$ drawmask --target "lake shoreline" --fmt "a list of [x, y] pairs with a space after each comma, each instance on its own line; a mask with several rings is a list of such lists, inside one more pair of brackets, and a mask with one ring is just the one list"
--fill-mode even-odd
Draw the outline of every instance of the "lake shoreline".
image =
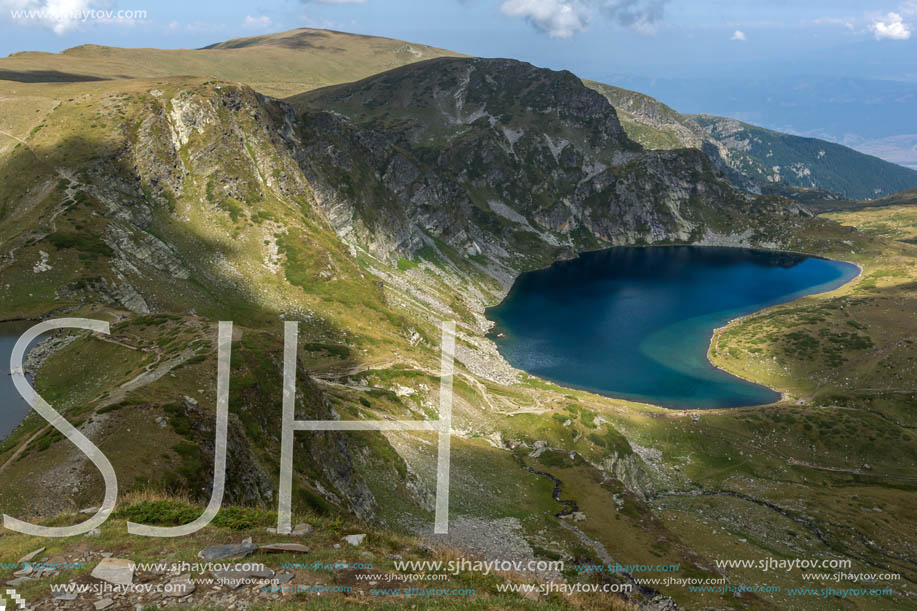
[[[864, 271], [862, 266], [854, 262], [812, 255], [812, 257], [830, 261], [836, 261], [849, 264], [857, 268], [858, 274], [843, 284], [828, 291], [811, 293], [799, 297], [790, 301], [766, 307], [751, 313], [735, 317], [721, 326], [714, 329], [709, 342], [707, 352], [707, 359], [712, 367], [748, 382], [762, 386], [780, 394], [781, 400], [765, 404], [743, 406], [729, 409], [758, 408], [778, 405], [783, 402], [788, 401], [792, 398], [787, 391], [771, 387], [767, 385], [720, 366], [715, 363], [711, 357], [712, 347], [722, 331], [734, 323], [744, 321], [750, 317], [758, 315], [772, 308], [788, 305], [809, 297], [817, 295], [827, 295], [848, 286], [856, 281], [863, 275]], [[709, 411], [707, 410], [689, 410], [693, 411]], [[780, 251], [784, 253], [793, 251]]]
[[[582, 252], [575, 257], [559, 259], [547, 266], [518, 275], [501, 302], [484, 310], [490, 326], [484, 337], [495, 343], [499, 353], [514, 369], [559, 386], [672, 411], [705, 411], [774, 405], [790, 399], [786, 392], [714, 364], [710, 352], [723, 330], [731, 324], [774, 307], [812, 296], [836, 291], [863, 277], [863, 267], [855, 262], [799, 251], [749, 247], [741, 244], [676, 244], [615, 246]], [[684, 316], [716, 312], [721, 302], [724, 309], [747, 309], [743, 314], [715, 321], [704, 331], [702, 322], [690, 331], [692, 339], [655, 339], [652, 348], [660, 357], [649, 356], [666, 370], [658, 371], [628, 362], [628, 350], [637, 350], [636, 344]], [[654, 321], [656, 304], [677, 303], [686, 295], [709, 285], [712, 277], [714, 285], [735, 287], [734, 294], [720, 302], [714, 290], [696, 304], [681, 306], [679, 312]], [[624, 317], [624, 337], [604, 322], [604, 340], [584, 334], [583, 324], [595, 310], [608, 306]], [[569, 338], [553, 339], [551, 328], [565, 329], [568, 335], [596, 352], [579, 360], [570, 351]], [[648, 313], [626, 305], [617, 297], [633, 291], [646, 291]], [[761, 269], [764, 275], [758, 278], [755, 271], [738, 271], [749, 262], [752, 270]], [[566, 303], [579, 300], [580, 287], [584, 301], [573, 307]], [[665, 248], [685, 250], [669, 257]], [[529, 301], [539, 304], [535, 311], [527, 311]], [[654, 388], [653, 375], [664, 384]], [[556, 299], [553, 294], [566, 294], [565, 301]], [[564, 266], [577, 261], [582, 264], [573, 268]], [[597, 290], [611, 290], [604, 298]], [[703, 371], [717, 372], [711, 379]], [[637, 324], [632, 333], [628, 325]], [[784, 268], [788, 275], [774, 269]]]
[[[12, 340], [11, 346], [15, 345], [23, 333], [41, 321], [31, 318], [18, 318], [14, 319], [0, 320], [0, 338], [8, 338]], [[9, 393], [9, 397], [0, 397], [6, 404], [11, 405], [13, 401], [21, 401], [24, 405], [24, 411], [16, 423], [6, 432], [0, 431], [0, 442], [5, 441], [15, 434], [27, 419], [32, 409], [11, 383], [9, 388], [3, 388], [4, 393]], [[40, 340], [29, 345], [23, 355], [23, 368], [27, 371], [30, 356], [45, 340]], [[11, 381], [12, 373], [9, 369], [8, 353], [4, 352], [2, 360], [5, 371], [3, 382]], [[33, 374], [26, 373], [26, 378], [30, 384], [34, 384], [34, 371]], [[14, 327], [8, 331], [3, 327]]]

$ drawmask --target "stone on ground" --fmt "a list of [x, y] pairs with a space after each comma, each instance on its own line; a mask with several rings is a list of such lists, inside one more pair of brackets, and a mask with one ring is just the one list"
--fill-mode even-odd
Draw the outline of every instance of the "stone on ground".
[[129, 559], [111, 558], [104, 558], [99, 563], [91, 572], [92, 577], [117, 585], [129, 585], [133, 583], [133, 579], [135, 563]]
[[353, 546], [357, 546], [361, 545], [367, 535], [365, 534], [355, 534], [351, 535], [348, 535], [343, 538], [348, 543]]
[[229, 544], [213, 546], [201, 550], [198, 554], [199, 558], [207, 560], [215, 560], [232, 557], [247, 556], [257, 551], [258, 547], [251, 543], [241, 543], [239, 544]]
[[295, 543], [273, 543], [260, 546], [260, 552], [271, 553], [300, 553], [304, 554], [310, 551], [308, 547]]
[[19, 564], [25, 563], [31, 561], [46, 549], [44, 546], [40, 548], [27, 554], [18, 560]]

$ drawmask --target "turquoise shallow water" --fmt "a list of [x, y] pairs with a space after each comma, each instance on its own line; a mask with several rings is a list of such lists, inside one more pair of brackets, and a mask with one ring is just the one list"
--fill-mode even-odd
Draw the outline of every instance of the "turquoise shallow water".
[[806, 295], [835, 289], [857, 276], [859, 269], [852, 264], [795, 254], [720, 247], [667, 246], [659, 247], [623, 247], [590, 253], [519, 277], [504, 302], [488, 311], [488, 318], [497, 323], [491, 335], [509, 363], [532, 374], [566, 385], [606, 395], [681, 409], [712, 409], [764, 404], [779, 400], [778, 392], [740, 379], [712, 366], [706, 356], [713, 330], [734, 318]]

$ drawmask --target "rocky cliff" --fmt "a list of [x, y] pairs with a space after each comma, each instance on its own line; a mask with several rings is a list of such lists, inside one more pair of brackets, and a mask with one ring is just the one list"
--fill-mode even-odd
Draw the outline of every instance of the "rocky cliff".
[[647, 151], [627, 137], [609, 101], [568, 72], [554, 72], [517, 61], [449, 58], [418, 63], [357, 82], [304, 94], [290, 100], [301, 113], [302, 148], [299, 160], [338, 234], [383, 259], [413, 256], [440, 240], [464, 256], [483, 258], [481, 263], [518, 271], [579, 250], [620, 244], [717, 241], [723, 236], [742, 235], [745, 245], [775, 243], [772, 221], [791, 213], [781, 200], [751, 196], [733, 189], [715, 165], [698, 150]]

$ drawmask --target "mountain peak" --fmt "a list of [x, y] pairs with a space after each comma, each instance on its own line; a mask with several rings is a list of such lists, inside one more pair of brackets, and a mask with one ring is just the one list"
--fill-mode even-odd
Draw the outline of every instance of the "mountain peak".
[[581, 140], [593, 147], [639, 150], [639, 146], [628, 139], [614, 109], [602, 95], [588, 88], [572, 72], [550, 70], [517, 60], [496, 58], [461, 58], [443, 57], [407, 65], [353, 83], [330, 87], [290, 98], [291, 102], [300, 109], [333, 110], [355, 121], [368, 121], [426, 134], [445, 130], [457, 135], [478, 124], [507, 132], [517, 133], [530, 128], [573, 142]]

